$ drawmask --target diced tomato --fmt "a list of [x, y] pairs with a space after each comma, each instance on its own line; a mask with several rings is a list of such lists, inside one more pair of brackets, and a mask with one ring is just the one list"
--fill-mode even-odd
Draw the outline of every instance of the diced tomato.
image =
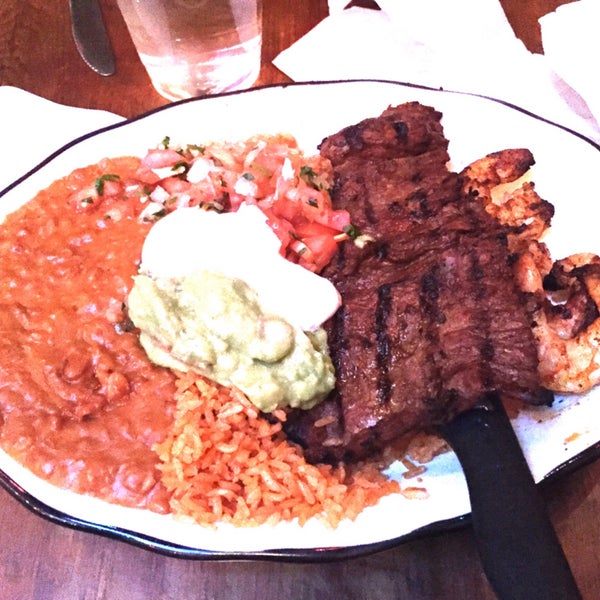
[[273, 214], [288, 221], [293, 224], [301, 219], [303, 215], [298, 203], [285, 198], [281, 198], [274, 202], [271, 208]]
[[103, 182], [103, 186], [102, 195], [106, 197], [116, 196], [121, 194], [123, 189], [121, 182], [117, 180], [113, 181], [113, 180], [108, 179]]
[[303, 223], [298, 223], [295, 227], [295, 232], [300, 239], [307, 237], [325, 235], [334, 236], [340, 232], [318, 222], [305, 222]]
[[335, 210], [331, 209], [327, 214], [327, 220], [326, 224], [333, 229], [340, 232], [351, 225], [351, 219], [350, 215], [348, 211], [341, 209]]
[[169, 177], [161, 180], [160, 185], [170, 194], [177, 194], [187, 192], [191, 188], [191, 184], [186, 180], [179, 177]]
[[182, 160], [181, 154], [174, 150], [170, 149], [154, 149], [147, 153], [143, 160], [143, 164], [146, 168], [153, 169], [171, 167]]
[[160, 182], [160, 177], [150, 169], [147, 168], [142, 165], [137, 170], [135, 174], [136, 179], [140, 182], [142, 182], [148, 185], [155, 185], [159, 180]]
[[337, 243], [333, 236], [329, 234], [323, 234], [305, 237], [301, 239], [310, 253], [309, 255], [301, 255], [300, 261], [302, 265], [309, 260], [314, 266], [313, 270], [317, 272], [321, 271], [331, 260], [337, 251]]

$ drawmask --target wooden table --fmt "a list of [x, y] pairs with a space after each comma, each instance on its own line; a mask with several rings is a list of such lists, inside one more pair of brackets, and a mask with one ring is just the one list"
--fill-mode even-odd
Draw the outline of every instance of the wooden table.
[[[415, 541], [369, 557], [328, 564], [290, 564], [266, 562], [201, 562], [170, 558], [100, 536], [55, 525], [30, 512], [5, 492], [0, 490], [0, 599], [64, 600], [69, 599], [186, 599], [315, 599], [401, 598], [405, 600], [453, 600], [460, 598], [491, 600], [494, 596], [480, 568], [473, 537], [468, 528]], [[117, 74], [104, 79], [87, 68], [77, 54], [71, 36], [67, 3], [56, 0], [1, 0], [0, 5], [0, 84], [16, 86], [66, 105], [103, 109], [129, 117], [167, 102], [153, 90], [138, 59], [113, 0], [103, 0], [104, 13], [118, 60]], [[552, 519], [586, 600], [600, 599], [600, 460], [542, 488]], [[271, 64], [272, 59], [327, 15], [326, 0], [265, 0], [263, 66], [258, 84], [281, 83], [289, 80]], [[517, 34], [531, 51], [541, 52], [538, 18], [565, 0], [501, 0], [507, 15]]]

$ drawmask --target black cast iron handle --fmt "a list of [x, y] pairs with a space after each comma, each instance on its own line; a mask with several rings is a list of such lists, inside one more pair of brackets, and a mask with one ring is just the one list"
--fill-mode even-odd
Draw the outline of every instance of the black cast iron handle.
[[478, 406], [461, 414], [441, 429], [441, 433], [456, 453], [466, 476], [471, 505], [472, 524], [484, 572], [496, 594], [500, 600], [580, 600], [581, 596], [561, 546], [534, 481], [512, 426], [499, 398], [494, 395]]

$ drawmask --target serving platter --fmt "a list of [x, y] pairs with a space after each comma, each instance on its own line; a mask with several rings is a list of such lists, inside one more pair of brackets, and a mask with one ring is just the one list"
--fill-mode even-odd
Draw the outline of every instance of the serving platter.
[[[600, 170], [600, 147], [580, 135], [500, 101], [471, 95], [382, 81], [357, 81], [333, 83], [291, 84], [171, 104], [131, 120], [110, 125], [67, 143], [0, 193], [0, 218], [31, 199], [37, 191], [79, 167], [97, 162], [104, 157], [132, 154], [141, 156], [168, 135], [174, 143], [204, 143], [214, 140], [241, 140], [256, 134], [292, 133], [306, 153], [316, 152], [322, 138], [362, 119], [380, 114], [387, 106], [415, 100], [440, 110], [454, 170], [490, 152], [511, 147], [529, 147], [537, 160], [531, 175], [541, 196], [555, 205], [556, 215], [546, 240], [555, 259], [580, 251], [600, 252], [600, 243], [595, 227], [599, 192], [588, 184], [590, 174]], [[379, 504], [363, 511], [355, 521], [342, 522], [335, 530], [314, 519], [302, 527], [294, 522], [240, 529], [224, 523], [212, 529], [143, 510], [125, 508], [57, 488], [38, 478], [0, 451], [0, 484], [28, 507], [52, 521], [116, 537], [161, 552], [191, 558], [283, 558], [303, 560], [335, 559], [373, 552], [440, 529], [458, 526], [467, 521], [470, 509], [466, 483], [456, 456], [451, 451], [432, 460], [418, 484], [429, 491], [426, 499], [409, 499], [399, 494], [384, 497]], [[525, 410], [512, 422], [536, 482], [560, 475], [600, 455], [600, 425], [595, 417], [600, 389], [583, 396], [557, 397], [553, 406]], [[389, 468], [389, 476], [402, 480], [404, 467], [398, 463]]]

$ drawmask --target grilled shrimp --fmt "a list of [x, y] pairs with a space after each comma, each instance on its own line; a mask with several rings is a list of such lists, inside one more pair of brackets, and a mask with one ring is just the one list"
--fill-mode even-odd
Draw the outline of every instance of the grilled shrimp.
[[600, 383], [600, 257], [589, 253], [576, 254], [553, 263], [547, 247], [540, 239], [549, 226], [554, 213], [553, 206], [538, 196], [533, 183], [527, 181], [519, 186], [515, 182], [525, 175], [534, 162], [531, 152], [525, 149], [511, 149], [494, 153], [476, 161], [462, 171], [463, 187], [466, 192], [481, 199], [487, 212], [506, 227], [509, 248], [516, 256], [513, 268], [517, 284], [533, 304], [534, 321], [532, 327], [538, 346], [538, 370], [542, 385], [548, 389], [561, 393], [583, 393]]
[[539, 362], [538, 369], [542, 385], [548, 389], [561, 393], [584, 393], [600, 383], [600, 256], [582, 252], [555, 262], [547, 273], [541, 272], [536, 263], [525, 255], [521, 257], [515, 272], [517, 283], [535, 303], [534, 313], [533, 332], [537, 341]]
[[470, 195], [478, 197], [483, 203], [486, 211], [506, 227], [510, 251], [523, 251], [523, 243], [528, 245], [530, 241], [538, 241], [549, 226], [554, 213], [554, 206], [537, 195], [533, 182], [527, 181], [520, 184], [514, 183], [526, 174], [535, 162], [532, 153], [526, 149], [508, 149], [489, 154], [467, 166], [461, 173], [464, 191]]
[[467, 166], [461, 173], [464, 192], [480, 200], [488, 213], [506, 227], [508, 245], [515, 258], [513, 269], [518, 286], [523, 292], [544, 298], [543, 281], [552, 268], [552, 258], [547, 247], [540, 239], [550, 225], [554, 212], [554, 206], [539, 197], [532, 182], [514, 183], [524, 177], [535, 162], [532, 153], [526, 149], [509, 149], [489, 154]]

